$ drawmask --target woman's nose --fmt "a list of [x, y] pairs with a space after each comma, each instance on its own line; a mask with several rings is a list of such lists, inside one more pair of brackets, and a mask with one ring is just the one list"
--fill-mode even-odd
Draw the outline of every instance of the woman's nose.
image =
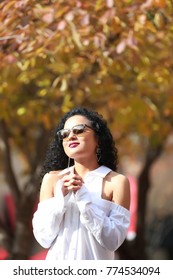
[[69, 136], [68, 134], [68, 139], [72, 139], [75, 138], [76, 140], [76, 135], [74, 134], [72, 130], [71, 129]]

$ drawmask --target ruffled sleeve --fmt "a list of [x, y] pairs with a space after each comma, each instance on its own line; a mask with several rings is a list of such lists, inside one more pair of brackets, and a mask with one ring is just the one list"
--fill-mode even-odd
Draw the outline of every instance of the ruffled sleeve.
[[[100, 244], [102, 246], [110, 251], [114, 251], [118, 249], [125, 239], [129, 225], [130, 221], [130, 212], [125, 208], [112, 202], [103, 199], [99, 199], [100, 203], [95, 203], [96, 201], [93, 202], [90, 194], [84, 185], [80, 190], [75, 193], [76, 200], [80, 213], [81, 223], [87, 228]], [[101, 207], [101, 201], [103, 201], [107, 208]]]

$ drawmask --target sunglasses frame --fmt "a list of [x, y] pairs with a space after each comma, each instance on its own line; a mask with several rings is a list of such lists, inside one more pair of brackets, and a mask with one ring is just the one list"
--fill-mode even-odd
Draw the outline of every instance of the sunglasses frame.
[[[69, 137], [71, 131], [72, 132], [73, 132], [74, 135], [79, 135], [83, 133], [84, 133], [86, 127], [91, 129], [94, 130], [92, 127], [86, 124], [79, 124], [74, 126], [70, 129], [62, 129], [57, 132], [57, 137], [58, 135], [59, 140], [63, 140]], [[82, 132], [77, 132], [77, 133], [73, 130], [77, 128], [75, 127], [80, 127], [80, 126], [82, 127], [78, 130], [82, 130]], [[64, 136], [60, 133], [64, 133], [62, 132], [67, 132], [63, 134], [65, 134], [68, 136], [62, 137]]]

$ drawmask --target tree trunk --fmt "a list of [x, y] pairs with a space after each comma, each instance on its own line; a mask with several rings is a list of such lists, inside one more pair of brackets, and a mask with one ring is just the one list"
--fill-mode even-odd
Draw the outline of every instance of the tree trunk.
[[14, 200], [16, 213], [16, 222], [15, 229], [12, 236], [9, 236], [8, 229], [6, 231], [1, 229], [0, 231], [3, 235], [4, 240], [9, 240], [8, 244], [10, 244], [7, 249], [9, 251], [9, 255], [8, 259], [17, 260], [23, 260], [28, 259], [32, 245], [33, 236], [31, 223], [34, 207], [37, 201], [40, 183], [40, 166], [42, 161], [44, 157], [44, 153], [47, 145], [49, 133], [42, 127], [40, 135], [36, 142], [37, 147], [34, 160], [31, 164], [31, 173], [29, 179], [21, 191], [19, 187], [18, 181], [16, 177], [12, 166], [11, 155], [11, 148], [9, 140], [8, 126], [4, 120], [0, 120], [0, 130], [2, 138], [4, 144], [3, 148], [4, 164], [4, 169], [6, 177], [12, 196]]
[[154, 148], [152, 147], [149, 147], [146, 158], [145, 164], [141, 173], [138, 179], [138, 215], [137, 230], [137, 234], [135, 242], [135, 245], [136, 259], [147, 259], [146, 249], [145, 232], [145, 223], [146, 211], [147, 195], [151, 185], [150, 182], [150, 171], [151, 167], [154, 162], [158, 158], [162, 151], [162, 146], [160, 145]]
[[[23, 193], [20, 200], [19, 204], [16, 208], [16, 226], [14, 234], [13, 243], [10, 259], [15, 260], [24, 260], [28, 259], [29, 256], [32, 248], [33, 235], [32, 228], [32, 217], [34, 208], [37, 201], [37, 191], [33, 192], [35, 193], [32, 192], [28, 194], [29, 193]], [[32, 189], [35, 187], [35, 190], [37, 190], [36, 185], [33, 187], [32, 185]]]
[[125, 241], [117, 251], [120, 259], [130, 259], [132, 260], [137, 259], [141, 260], [142, 259], [147, 259], [146, 251], [145, 232], [145, 221], [146, 211], [147, 195], [150, 188], [150, 169], [155, 160], [158, 158], [162, 151], [162, 146], [159, 146], [154, 149], [153, 147], [149, 147], [146, 157], [145, 165], [144, 166], [138, 179], [138, 209], [137, 234], [136, 239], [133, 241], [129, 241], [125, 240]]

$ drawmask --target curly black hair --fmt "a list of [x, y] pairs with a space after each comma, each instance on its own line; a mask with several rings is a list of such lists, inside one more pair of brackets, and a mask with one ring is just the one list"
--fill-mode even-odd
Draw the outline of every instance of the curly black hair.
[[[75, 115], [81, 115], [85, 117], [90, 121], [91, 125], [97, 136], [99, 140], [99, 147], [101, 151], [101, 158], [99, 162], [100, 165], [104, 165], [110, 168], [115, 171], [117, 170], [118, 160], [118, 151], [116, 147], [115, 148], [115, 143], [112, 135], [108, 127], [106, 122], [101, 115], [96, 112], [86, 108], [80, 107], [76, 107], [64, 115], [55, 129], [53, 133], [53, 138], [48, 148], [42, 170], [42, 177], [46, 173], [52, 171], [58, 170], [62, 170], [66, 168], [68, 164], [68, 157], [65, 153], [62, 145], [62, 141], [59, 140], [57, 136], [57, 132], [63, 128], [66, 121], [71, 117]], [[70, 166], [74, 164], [73, 160], [71, 158], [70, 162]]]

